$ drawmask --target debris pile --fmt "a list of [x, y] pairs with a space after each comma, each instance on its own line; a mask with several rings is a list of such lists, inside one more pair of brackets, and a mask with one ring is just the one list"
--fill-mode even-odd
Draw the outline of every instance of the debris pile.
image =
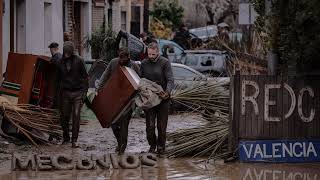
[[18, 132], [25, 136], [32, 144], [37, 145], [37, 142], [48, 143], [47, 139], [50, 136], [57, 138], [61, 138], [62, 131], [61, 127], [59, 123], [59, 113], [57, 110], [44, 108], [36, 106], [29, 104], [13, 104], [4, 97], [0, 96], [0, 100], [1, 110], [4, 117], [9, 122], [18, 129]]
[[210, 159], [225, 158], [232, 156], [233, 152], [228, 151], [228, 139], [229, 127], [228, 123], [229, 119], [229, 92], [228, 88], [229, 84], [229, 80], [218, 80], [218, 79], [212, 82], [196, 82], [191, 86], [184, 89], [177, 87], [172, 94], [172, 98], [175, 103], [179, 103], [202, 115], [202, 117], [207, 123], [195, 128], [181, 130], [177, 132], [170, 133], [168, 137], [169, 140], [168, 157], [177, 157], [190, 156], [194, 157], [209, 156]]

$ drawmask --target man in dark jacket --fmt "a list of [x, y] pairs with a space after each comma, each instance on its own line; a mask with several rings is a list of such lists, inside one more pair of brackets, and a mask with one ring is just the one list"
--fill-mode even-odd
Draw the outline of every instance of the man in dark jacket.
[[55, 42], [52, 42], [48, 47], [50, 50], [51, 56], [52, 54], [51, 60], [54, 61], [60, 61], [58, 60], [62, 59], [62, 55], [59, 51], [59, 44]]
[[63, 131], [63, 144], [70, 142], [69, 127], [69, 121], [72, 116], [72, 136], [71, 140], [73, 149], [78, 147], [77, 142], [79, 132], [80, 124], [80, 112], [83, 104], [83, 100], [86, 94], [88, 87], [88, 75], [85, 67], [84, 60], [80, 57], [74, 54], [74, 46], [72, 42], [68, 41], [64, 43], [63, 50], [63, 57], [59, 62], [53, 59], [53, 63], [57, 65], [59, 69], [59, 73], [61, 74], [61, 103], [60, 107], [61, 115], [61, 123]]
[[[61, 102], [60, 95], [60, 84], [61, 76], [59, 72], [55, 73], [57, 74], [55, 78], [55, 95], [54, 95], [52, 108], [59, 108], [59, 103]], [[51, 61], [54, 62], [58, 62], [62, 59], [62, 55], [59, 51], [59, 44], [55, 42], [52, 42], [48, 47], [50, 50], [51, 56], [52, 54]], [[53, 138], [50, 134], [49, 139], [50, 142], [51, 140], [52, 142]], [[59, 139], [58, 137], [57, 139]]]
[[186, 26], [185, 25], [181, 25], [178, 32], [176, 32], [174, 37], [173, 40], [175, 42], [179, 45], [184, 49], [186, 50], [190, 49], [190, 42], [192, 37], [191, 36]]
[[[163, 154], [165, 150], [166, 136], [166, 131], [168, 119], [169, 103], [170, 93], [174, 86], [173, 74], [172, 71], [171, 64], [168, 59], [164, 58], [159, 55], [159, 47], [157, 43], [150, 43], [148, 46], [148, 58], [142, 61], [141, 66], [141, 77], [152, 81], [158, 84], [165, 90], [158, 95], [162, 98], [162, 102], [158, 105], [150, 109], [146, 110], [146, 125], [147, 139], [150, 146], [149, 152], [154, 153], [156, 149], [159, 154]], [[155, 130], [155, 120], [157, 119], [158, 138], [156, 137]]]
[[[55, 42], [52, 42], [48, 47], [52, 56], [51, 58], [51, 62], [58, 62], [62, 59], [62, 55], [59, 51], [59, 44]], [[53, 108], [58, 108], [58, 104], [60, 103], [60, 85], [61, 76], [60, 73], [57, 73], [57, 76], [55, 80], [55, 95], [53, 104]]]
[[[125, 151], [127, 145], [128, 129], [129, 122], [131, 118], [133, 111], [134, 107], [134, 103], [132, 103], [127, 110], [125, 110], [123, 114], [121, 116], [116, 122], [111, 125], [114, 135], [116, 138], [118, 145], [116, 149], [116, 150], [119, 154], [123, 154]], [[102, 75], [96, 86], [97, 89], [101, 89], [105, 84], [111, 76], [114, 71], [119, 67], [117, 66], [124, 66], [132, 68], [139, 75], [140, 73], [139, 66], [136, 64], [131, 60], [130, 61], [130, 56], [129, 52], [127, 48], [120, 48], [119, 53], [119, 57], [111, 60], [108, 66]]]

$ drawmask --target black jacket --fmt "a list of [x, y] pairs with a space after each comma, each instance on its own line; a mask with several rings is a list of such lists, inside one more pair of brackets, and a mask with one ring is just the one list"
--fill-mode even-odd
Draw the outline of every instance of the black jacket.
[[154, 82], [155, 82], [162, 87], [165, 92], [166, 90], [169, 94], [170, 93], [174, 87], [174, 82], [172, 70], [170, 61], [167, 59], [161, 56], [159, 56], [156, 62], [153, 62], [147, 58], [141, 62], [141, 66], [140, 68], [141, 74], [141, 78], [145, 78]]
[[[86, 70], [84, 60], [80, 57], [76, 55], [73, 55], [69, 58], [63, 58], [59, 61], [55, 60], [57, 59], [52, 59], [52, 62], [58, 66], [59, 71], [61, 79], [61, 90], [76, 91], [81, 91], [86, 92], [88, 88], [88, 74]], [[69, 69], [67, 66], [69, 66], [70, 65]]]

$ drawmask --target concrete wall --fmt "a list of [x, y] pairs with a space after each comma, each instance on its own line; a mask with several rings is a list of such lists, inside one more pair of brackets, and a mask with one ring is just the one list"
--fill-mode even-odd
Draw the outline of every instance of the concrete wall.
[[6, 67], [7, 61], [8, 53], [10, 49], [10, 0], [3, 0], [5, 3], [5, 12], [2, 17], [3, 17], [2, 22], [2, 58], [2, 72], [4, 72]]
[[[23, 47], [24, 51], [19, 53], [28, 53], [33, 54], [46, 55], [50, 56], [50, 53], [47, 47], [49, 43], [54, 41], [59, 43], [62, 47], [63, 41], [63, 8], [62, 4], [63, 0], [25, 0], [25, 11], [24, 15], [21, 19], [25, 20], [25, 25], [22, 30], [20, 29], [25, 37], [23, 37], [22, 45], [15, 41], [15, 52], [20, 52], [16, 49]], [[16, 32], [10, 32], [10, 0], [5, 0], [5, 12], [3, 16], [3, 37], [4, 37], [2, 42], [3, 46], [3, 71], [6, 68], [8, 52], [10, 51], [10, 34], [14, 34], [16, 40]], [[51, 34], [46, 34], [49, 38], [45, 43], [45, 15], [44, 4], [49, 2], [50, 6], [50, 12], [51, 16], [46, 16], [51, 18], [49, 24], [47, 21], [46, 25], [51, 27]], [[17, 31], [17, 27], [15, 27], [15, 31]]]
[[[131, 0], [117, 0], [119, 1], [114, 1], [112, 4], [112, 30], [116, 32], [118, 32], [121, 28], [121, 13], [122, 11], [126, 12], [126, 31], [129, 32], [130, 32], [131, 20]], [[107, 18], [108, 13], [108, 9], [111, 8], [108, 2], [106, 2], [105, 12], [106, 16], [106, 23], [109, 24], [107, 23], [108, 17]]]
[[63, 43], [63, 17], [62, 0], [34, 0], [30, 1], [26, 1], [26, 53], [51, 55], [47, 48], [48, 44], [44, 42], [45, 36], [45, 25], [44, 20], [45, 22], [44, 9], [44, 3], [51, 3], [52, 13], [51, 17], [52, 17], [51, 23], [49, 24], [52, 28], [52, 32], [51, 36], [52, 38], [51, 42], [55, 41], [62, 45]]
[[[80, 0], [83, 2], [81, 6], [81, 37], [83, 40], [86, 36], [91, 34], [92, 30], [92, 1], [90, 0]], [[89, 49], [84, 49], [82, 56], [86, 59], [91, 59], [91, 50]]]

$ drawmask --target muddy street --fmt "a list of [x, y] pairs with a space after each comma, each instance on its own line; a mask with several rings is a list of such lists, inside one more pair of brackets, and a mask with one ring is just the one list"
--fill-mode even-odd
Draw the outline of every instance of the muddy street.
[[[12, 143], [6, 143], [1, 145], [0, 157], [0, 179], [58, 179], [139, 179], [179, 179], [183, 180], [188, 179], [246, 179], [250, 180], [285, 179], [302, 179], [311, 180], [320, 179], [320, 164], [253, 164], [233, 162], [234, 163], [225, 163], [221, 161], [211, 162], [206, 162], [205, 159], [180, 158], [174, 159], [162, 158], [158, 160], [156, 167], [142, 167], [137, 169], [83, 170], [57, 171], [11, 171], [11, 153], [26, 154], [46, 154], [50, 155], [59, 154], [66, 154], [73, 157], [84, 156], [88, 156], [94, 154], [114, 153], [116, 142], [111, 129], [103, 129], [97, 120], [93, 120], [82, 126], [79, 141], [80, 148], [76, 149], [72, 149], [69, 145], [61, 145], [41, 146], [37, 148], [30, 145], [15, 145]], [[127, 152], [130, 153], [139, 154], [148, 150], [148, 144], [146, 139], [144, 118], [135, 118], [131, 120], [129, 127], [129, 134]], [[170, 116], [168, 128], [169, 133], [181, 128], [190, 128], [198, 126], [204, 122], [198, 120], [197, 115], [184, 114], [180, 115]]]

